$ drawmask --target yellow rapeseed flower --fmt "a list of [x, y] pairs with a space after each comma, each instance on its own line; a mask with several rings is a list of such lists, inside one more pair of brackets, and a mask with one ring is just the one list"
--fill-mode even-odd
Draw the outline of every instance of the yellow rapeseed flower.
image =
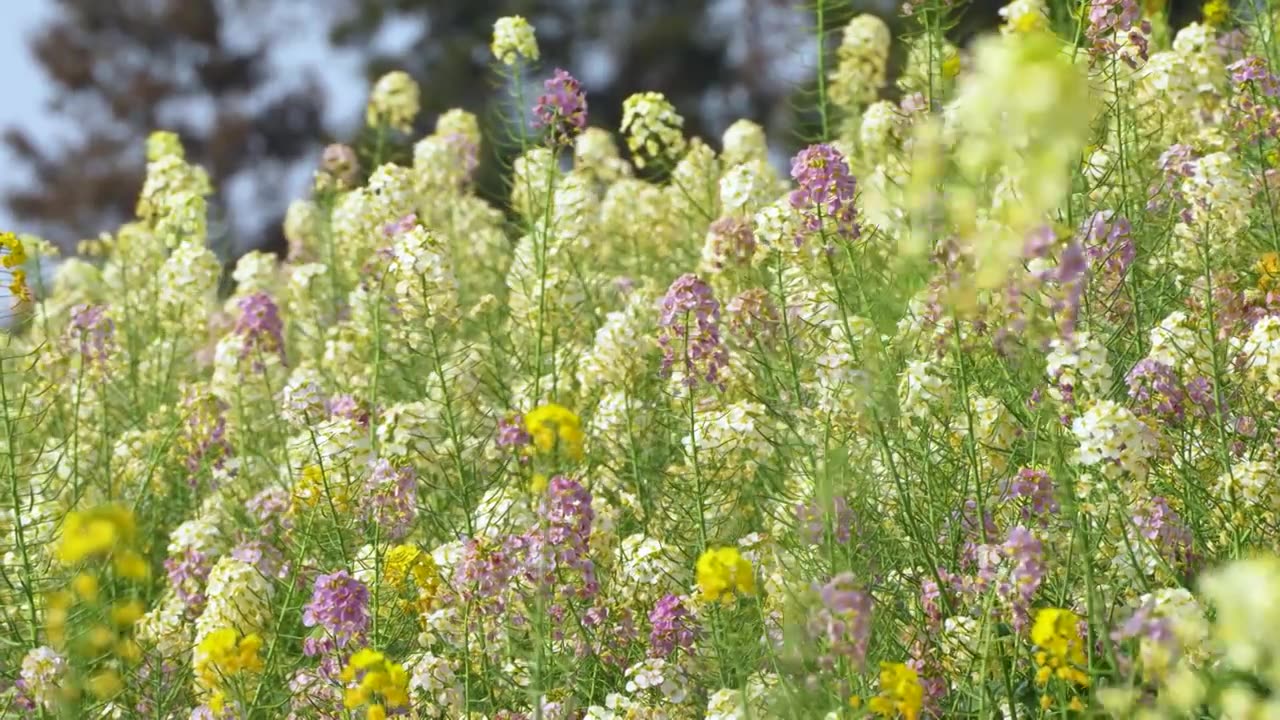
[[1226, 23], [1230, 15], [1230, 6], [1227, 0], [1208, 0], [1202, 7], [1202, 13], [1204, 24], [1213, 27], [1218, 27]]
[[263, 663], [259, 654], [263, 643], [262, 638], [256, 633], [241, 637], [238, 631], [232, 628], [221, 628], [210, 633], [199, 643], [198, 648], [205, 660], [197, 670], [211, 686], [218, 687], [222, 678], [229, 677], [241, 672], [260, 672], [263, 668]]
[[535, 447], [541, 454], [551, 454], [558, 451], [576, 461], [583, 459], [585, 438], [578, 415], [566, 407], [553, 403], [549, 403], [536, 408], [525, 415], [525, 425]]
[[923, 689], [916, 671], [902, 663], [888, 663], [882, 662], [880, 666], [880, 693], [868, 701], [868, 710], [883, 717], [895, 717], [900, 716], [908, 720], [916, 720], [920, 715], [923, 703]]
[[117, 505], [104, 505], [87, 511], [70, 511], [64, 519], [60, 538], [55, 554], [64, 565], [71, 565], [92, 557], [105, 556], [118, 546], [132, 541], [135, 531], [135, 526], [132, 511]]
[[344, 706], [349, 710], [366, 707], [366, 717], [375, 720], [386, 717], [386, 708], [395, 709], [408, 706], [408, 674], [402, 665], [388, 660], [384, 654], [370, 648], [364, 648], [353, 654], [341, 673], [341, 680], [348, 685], [344, 695]]
[[698, 560], [696, 566], [696, 580], [702, 598], [712, 602], [720, 600], [729, 601], [737, 594], [751, 594], [754, 590], [754, 574], [750, 562], [742, 556], [736, 548], [730, 546], [706, 550]]
[[1280, 279], [1280, 253], [1272, 252], [1267, 252], [1260, 257], [1255, 267], [1259, 274], [1258, 285], [1259, 289], [1265, 291], [1270, 289], [1277, 279]]

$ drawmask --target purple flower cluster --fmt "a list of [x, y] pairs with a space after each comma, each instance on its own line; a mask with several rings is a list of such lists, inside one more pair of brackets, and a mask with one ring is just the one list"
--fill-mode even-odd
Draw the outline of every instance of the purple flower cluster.
[[71, 308], [67, 334], [71, 345], [78, 350], [82, 363], [91, 366], [103, 366], [114, 350], [114, 325], [107, 315], [107, 306], [82, 304]]
[[495, 441], [498, 448], [503, 449], [516, 449], [524, 447], [531, 443], [533, 437], [526, 431], [523, 415], [516, 413], [507, 417], [501, 418], [498, 422]]
[[566, 142], [584, 129], [587, 121], [587, 103], [586, 96], [579, 81], [563, 69], [556, 69], [553, 76], [544, 82], [544, 93], [539, 98], [533, 109], [535, 116], [535, 128], [549, 128], [552, 141], [559, 143]]
[[667, 658], [678, 649], [684, 652], [691, 652], [698, 633], [696, 622], [680, 597], [673, 594], [669, 594], [658, 601], [648, 617], [651, 624], [649, 656]]
[[[1145, 61], [1148, 57], [1148, 36], [1151, 32], [1150, 23], [1141, 19], [1141, 11], [1136, 0], [1091, 0], [1084, 34], [1092, 42], [1092, 50], [1095, 56], [1116, 54], [1121, 48], [1116, 38], [1125, 34], [1137, 51], [1138, 56]], [[1128, 55], [1121, 55], [1120, 59], [1131, 67], [1136, 67], [1136, 60]]]
[[368, 521], [379, 528], [378, 532], [382, 538], [393, 541], [402, 539], [409, 533], [417, 516], [416, 475], [411, 467], [397, 468], [384, 458], [375, 461], [365, 486], [370, 501]]
[[1147, 210], [1153, 212], [1166, 212], [1170, 207], [1185, 208], [1185, 200], [1179, 188], [1182, 179], [1193, 176], [1195, 169], [1195, 162], [1199, 157], [1191, 146], [1176, 143], [1162, 153], [1158, 159], [1158, 166], [1161, 171], [1161, 180], [1148, 189]]
[[590, 554], [589, 542], [594, 515], [591, 494], [577, 482], [562, 476], [556, 476], [551, 479], [538, 507], [538, 524], [527, 536], [529, 552], [527, 570], [538, 587], [584, 598], [593, 597], [599, 588]]
[[190, 549], [186, 549], [165, 559], [164, 564], [168, 581], [178, 598], [182, 601], [191, 617], [195, 617], [203, 610], [206, 598], [202, 592], [213, 565], [214, 558], [204, 553]]
[[1280, 134], [1280, 110], [1271, 103], [1259, 100], [1258, 95], [1268, 98], [1280, 98], [1280, 81], [1270, 70], [1265, 59], [1255, 55], [1243, 58], [1229, 66], [1233, 80], [1239, 88], [1232, 100], [1236, 128], [1250, 140], [1255, 141], [1260, 138], [1273, 138]]
[[240, 544], [233, 548], [230, 554], [233, 558], [254, 566], [264, 577], [284, 580], [288, 579], [290, 566], [283, 554], [275, 545], [259, 540], [252, 540]]
[[251, 517], [255, 519], [260, 525], [260, 533], [265, 537], [278, 535], [292, 528], [294, 524], [288, 513], [291, 503], [290, 491], [286, 488], [276, 486], [264, 489], [246, 501], [245, 507]]
[[284, 349], [283, 326], [278, 307], [270, 295], [264, 292], [256, 292], [241, 299], [238, 306], [240, 313], [233, 331], [245, 339], [244, 351], [245, 355], [252, 355], [256, 353], [278, 353], [283, 357]]
[[1009, 484], [1008, 495], [1012, 498], [1029, 500], [1029, 504], [1024, 504], [1019, 511], [1023, 520], [1029, 520], [1033, 515], [1043, 520], [1047, 515], [1059, 513], [1060, 505], [1055, 496], [1055, 489], [1052, 479], [1046, 471], [1032, 468], [1021, 468]]
[[511, 580], [516, 575], [518, 551], [513, 554], [512, 549], [501, 545], [494, 547], [490, 543], [471, 538], [464, 542], [461, 557], [454, 570], [453, 586], [461, 595], [462, 600], [474, 603], [479, 612], [492, 615], [501, 614], [506, 604], [502, 594], [508, 590]]
[[213, 395], [193, 391], [188, 393], [182, 401], [183, 411], [188, 415], [177, 441], [188, 474], [188, 482], [194, 489], [199, 482], [199, 471], [206, 466], [213, 468], [220, 467], [227, 456], [231, 455], [231, 446], [226, 436], [225, 405]]
[[826, 640], [826, 648], [818, 660], [828, 670], [833, 668], [839, 658], [846, 658], [855, 667], [860, 667], [865, 659], [871, 627], [871, 597], [858, 588], [851, 573], [844, 572], [837, 575], [827, 583], [816, 589], [821, 603], [809, 617], [809, 633], [813, 638]]
[[1146, 357], [1133, 367], [1126, 377], [1130, 397], [1138, 414], [1152, 416], [1174, 424], [1184, 420], [1188, 411], [1196, 415], [1211, 416], [1215, 414], [1216, 406], [1212, 384], [1208, 378], [1199, 376], [1185, 383], [1174, 369], [1162, 363]]
[[663, 349], [663, 374], [669, 376], [679, 353], [684, 374], [683, 382], [692, 389], [701, 379], [712, 385], [719, 385], [721, 374], [728, 362], [728, 355], [722, 343], [719, 329], [720, 305], [708, 284], [695, 274], [684, 274], [672, 283], [660, 305], [659, 332], [659, 343]]
[[326, 631], [339, 648], [361, 640], [369, 628], [370, 620], [368, 612], [369, 592], [367, 587], [344, 570], [320, 576], [315, 580], [312, 596], [303, 613], [303, 624], [307, 627], [319, 627]]
[[[821, 232], [825, 221], [833, 222], [836, 237], [852, 240], [861, 236], [854, 201], [856, 190], [856, 182], [845, 159], [839, 151], [829, 144], [816, 144], [802, 150], [792, 159], [791, 176], [799, 186], [790, 194], [790, 205], [803, 214], [805, 231], [812, 233]], [[796, 236], [797, 247], [803, 242], [804, 233]]]
[[360, 401], [350, 394], [340, 394], [332, 397], [328, 403], [328, 408], [331, 418], [342, 418], [352, 420], [363, 426], [368, 426], [370, 415], [369, 411]]
[[1192, 533], [1177, 512], [1171, 508], [1164, 497], [1156, 496], [1141, 506], [1133, 515], [1132, 522], [1139, 536], [1147, 540], [1164, 561], [1176, 570], [1189, 569], [1195, 562]]
[[1044, 554], [1043, 544], [1031, 531], [1021, 526], [1012, 528], [1001, 550], [1010, 559], [1011, 567], [1007, 582], [1000, 585], [999, 590], [1001, 595], [1010, 605], [1012, 612], [1012, 623], [1015, 629], [1020, 630], [1024, 629], [1029, 621], [1029, 610], [1031, 602], [1045, 575]]

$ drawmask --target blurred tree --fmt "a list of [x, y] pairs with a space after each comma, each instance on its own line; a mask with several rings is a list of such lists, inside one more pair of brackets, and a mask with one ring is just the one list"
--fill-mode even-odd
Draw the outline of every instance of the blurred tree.
[[[131, 215], [143, 173], [143, 137], [160, 126], [180, 133], [192, 159], [206, 167], [220, 190], [210, 231], [222, 249], [283, 248], [279, 221], [290, 198], [283, 177], [301, 161], [312, 162], [332, 129], [324, 127], [324, 93], [313, 77], [283, 77], [271, 60], [271, 51], [292, 29], [277, 9], [323, 16], [334, 49], [355, 50], [363, 59], [368, 82], [390, 69], [406, 69], [422, 86], [423, 109], [416, 132], [428, 132], [441, 111], [460, 106], [483, 117], [489, 139], [509, 138], [509, 89], [493, 71], [488, 47], [493, 21], [502, 15], [523, 14], [537, 29], [542, 58], [537, 76], [524, 78], [526, 105], [536, 98], [542, 78], [561, 66], [579, 78], [588, 92], [591, 124], [616, 129], [625, 97], [641, 90], [663, 91], [686, 118], [686, 132], [713, 140], [734, 118], [747, 117], [762, 123], [783, 153], [817, 135], [816, 115], [795, 108], [812, 107], [815, 67], [814, 15], [794, 0], [49, 0], [57, 5], [56, 18], [32, 41], [33, 51], [56, 87], [53, 111], [74, 122], [81, 134], [49, 150], [21, 131], [9, 130], [3, 139], [36, 178], [33, 186], [11, 193], [7, 204], [29, 227], [66, 246], [112, 228]], [[827, 40], [838, 43], [840, 27], [859, 11], [887, 16], [895, 34], [909, 30], [909, 23], [894, 17], [898, 0], [827, 0], [824, 22]], [[976, 0], [958, 7], [951, 38], [963, 43], [978, 32], [998, 26], [1001, 0]], [[514, 146], [494, 143], [479, 176], [481, 192], [497, 201], [503, 194], [503, 176]], [[1195, 0], [1169, 0], [1176, 27], [1188, 22]], [[387, 52], [386, 34], [402, 38]], [[360, 109], [341, 108], [350, 117]]]
[[[263, 59], [270, 36], [264, 27], [258, 37], [247, 36], [238, 22], [234, 39], [229, 36], [230, 15], [258, 13], [268, 0], [56, 0], [56, 17], [32, 40], [32, 50], [56, 88], [52, 111], [76, 126], [79, 136], [49, 150], [20, 130], [8, 129], [3, 141], [31, 171], [36, 181], [6, 198], [11, 210], [34, 230], [65, 247], [114, 227], [132, 215], [144, 168], [142, 138], [160, 126], [180, 132], [191, 157], [206, 167], [220, 188], [237, 175], [252, 184], [263, 206], [248, 217], [267, 217], [248, 228], [238, 225], [235, 232], [251, 234], [270, 245], [278, 234], [285, 199], [272, 197], [273, 179], [287, 163], [313, 148], [321, 132], [322, 91], [305, 79], [288, 86], [266, 77]], [[225, 204], [213, 208], [218, 215], [210, 227], [225, 241], [232, 233], [219, 218], [227, 218]]]

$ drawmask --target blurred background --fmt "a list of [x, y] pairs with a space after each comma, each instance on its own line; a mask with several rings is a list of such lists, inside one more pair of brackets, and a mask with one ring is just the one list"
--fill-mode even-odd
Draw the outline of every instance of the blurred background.
[[[113, 229], [131, 217], [144, 168], [143, 140], [153, 128], [178, 131], [192, 159], [207, 168], [219, 189], [210, 221], [211, 242], [229, 259], [250, 248], [282, 249], [280, 222], [289, 201], [304, 195], [321, 150], [327, 142], [354, 142], [361, 126], [365, 96], [373, 80], [389, 69], [405, 69], [423, 86], [418, 132], [426, 134], [441, 111], [458, 106], [479, 114], [491, 138], [507, 136], [498, 125], [509, 90], [491, 68], [488, 48], [493, 21], [502, 15], [522, 14], [535, 25], [543, 59], [529, 83], [535, 85], [559, 66], [578, 76], [589, 94], [590, 124], [616, 130], [624, 97], [641, 90], [664, 91], [686, 118], [686, 131], [713, 141], [734, 120], [743, 116], [764, 124], [783, 159], [812, 128], [803, 112], [815, 75], [814, 13], [795, 0], [0, 0], [0, 62], [5, 100], [0, 106], [4, 174], [0, 175], [0, 228], [39, 234], [69, 250], [79, 241]], [[481, 177], [481, 192], [498, 201], [512, 148], [489, 143]], [[826, 26], [837, 30], [859, 9], [892, 15], [893, 1], [859, 0], [828, 14]]]

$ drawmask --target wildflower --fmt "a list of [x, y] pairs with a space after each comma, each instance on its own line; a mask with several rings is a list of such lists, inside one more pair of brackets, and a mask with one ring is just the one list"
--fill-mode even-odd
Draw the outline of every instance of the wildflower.
[[887, 64], [892, 37], [890, 30], [883, 20], [874, 15], [865, 13], [852, 18], [844, 29], [841, 43], [837, 51], [837, 63], [830, 75], [828, 88], [832, 101], [840, 105], [854, 107], [867, 104], [875, 100], [881, 88], [885, 85]]
[[65, 659], [50, 647], [43, 646], [32, 649], [26, 653], [21, 662], [19, 677], [15, 684], [23, 700], [37, 708], [47, 711], [54, 711], [61, 697], [68, 665]]
[[754, 591], [755, 583], [754, 572], [750, 562], [742, 556], [735, 547], [720, 547], [706, 550], [699, 558], [696, 565], [696, 581], [702, 599], [712, 602], [721, 601], [728, 602], [737, 594], [749, 595]]
[[529, 61], [539, 60], [539, 51], [533, 27], [521, 16], [506, 16], [498, 19], [494, 24], [491, 50], [495, 58], [507, 66], [513, 66], [519, 58]]
[[412, 467], [395, 467], [387, 459], [379, 459], [374, 464], [365, 486], [366, 495], [369, 500], [369, 521], [378, 527], [378, 531], [382, 537], [391, 540], [399, 540], [409, 533], [417, 516], [416, 474]]
[[865, 658], [871, 627], [871, 597], [856, 587], [853, 575], [844, 571], [816, 590], [822, 604], [809, 618], [809, 630], [813, 637], [827, 640], [827, 649], [822, 662], [829, 667], [840, 657], [846, 657], [855, 667], [860, 666]]
[[393, 71], [382, 76], [375, 84], [371, 93], [366, 113], [367, 123], [372, 127], [377, 127], [384, 123], [390, 127], [404, 133], [410, 132], [420, 108], [420, 90], [418, 84], [404, 71]]
[[1204, 24], [1210, 27], [1220, 27], [1229, 19], [1231, 10], [1229, 0], [1209, 0], [1202, 5], [1202, 15]]
[[1082, 669], [1087, 662], [1079, 627], [1082, 620], [1073, 611], [1060, 608], [1042, 608], [1037, 613], [1031, 629], [1031, 640], [1039, 649], [1035, 656], [1035, 661], [1039, 669], [1036, 676], [1037, 684], [1044, 686], [1053, 675], [1079, 686], [1086, 686], [1090, 683], [1089, 677]]
[[370, 621], [368, 612], [369, 594], [367, 587], [344, 570], [316, 577], [312, 598], [303, 611], [303, 624], [307, 627], [321, 627], [342, 647], [362, 638], [368, 629]]
[[561, 452], [569, 458], [579, 462], [583, 458], [585, 437], [581, 427], [581, 422], [577, 414], [565, 407], [554, 403], [548, 403], [532, 410], [524, 416], [524, 428], [538, 452], [545, 454]]
[[1256, 265], [1256, 269], [1258, 273], [1258, 285], [1259, 289], [1265, 291], [1270, 289], [1280, 277], [1280, 253], [1272, 252], [1267, 252], [1260, 257]]
[[923, 704], [923, 687], [916, 671], [905, 664], [882, 662], [880, 667], [879, 684], [879, 693], [867, 702], [867, 706], [870, 711], [882, 717], [892, 718], [900, 715], [907, 720], [915, 720], [920, 717]]
[[214, 688], [222, 685], [222, 681], [241, 672], [254, 673], [263, 670], [263, 662], [259, 655], [263, 642], [259, 634], [253, 633], [242, 637], [234, 628], [221, 628], [205, 636], [198, 645], [198, 650], [206, 659], [202, 667], [198, 668], [207, 683]]
[[357, 153], [348, 145], [335, 143], [326, 146], [322, 153], [321, 162], [322, 171], [332, 178], [340, 189], [350, 188], [355, 185], [359, 177], [360, 167]]
[[697, 624], [689, 611], [685, 606], [685, 601], [680, 596], [669, 594], [658, 601], [648, 617], [651, 624], [649, 657], [668, 657], [678, 649], [685, 652], [691, 651], [697, 635]]
[[[792, 207], [803, 214], [805, 231], [816, 234], [828, 226], [840, 239], [855, 240], [861, 235], [854, 203], [856, 182], [843, 155], [830, 144], [817, 144], [802, 150], [792, 159], [791, 175], [798, 185], [789, 198]], [[799, 235], [794, 239], [798, 248], [804, 237]]]
[[553, 142], [566, 143], [586, 127], [587, 117], [587, 100], [580, 83], [565, 70], [556, 69], [554, 76], [544, 82], [545, 93], [540, 96], [534, 108], [535, 126], [548, 128]]
[[88, 558], [104, 556], [122, 544], [131, 542], [135, 532], [135, 523], [132, 511], [117, 505], [105, 505], [86, 511], [71, 511], [64, 518], [60, 540], [55, 554], [64, 565], [72, 565]]
[[679, 157], [685, 149], [685, 141], [682, 131], [684, 121], [664, 95], [653, 91], [630, 95], [624, 102], [621, 130], [624, 134], [636, 165], [641, 168], [656, 160], [669, 160]]
[[721, 373], [728, 363], [728, 357], [719, 333], [720, 305], [708, 284], [696, 275], [687, 273], [673, 282], [662, 301], [659, 323], [659, 343], [663, 349], [663, 372], [670, 376], [679, 352], [682, 361], [683, 383], [689, 387], [695, 387], [700, 380], [713, 384], [719, 384]]
[[10, 281], [8, 287], [9, 293], [20, 300], [29, 301], [33, 300], [30, 288], [26, 284], [26, 271], [21, 267], [27, 260], [26, 252], [22, 242], [13, 232], [0, 232], [0, 259], [0, 265], [10, 273]]
[[270, 295], [264, 292], [256, 292], [239, 300], [240, 315], [233, 331], [245, 339], [241, 357], [256, 357], [258, 353], [284, 353], [283, 326], [278, 307]]
[[389, 712], [407, 706], [409, 701], [408, 690], [409, 676], [403, 666], [387, 659], [384, 654], [369, 648], [364, 648], [353, 654], [341, 672], [341, 680], [347, 684], [343, 700], [344, 707], [350, 711], [366, 707], [366, 719], [371, 720], [384, 720]]

